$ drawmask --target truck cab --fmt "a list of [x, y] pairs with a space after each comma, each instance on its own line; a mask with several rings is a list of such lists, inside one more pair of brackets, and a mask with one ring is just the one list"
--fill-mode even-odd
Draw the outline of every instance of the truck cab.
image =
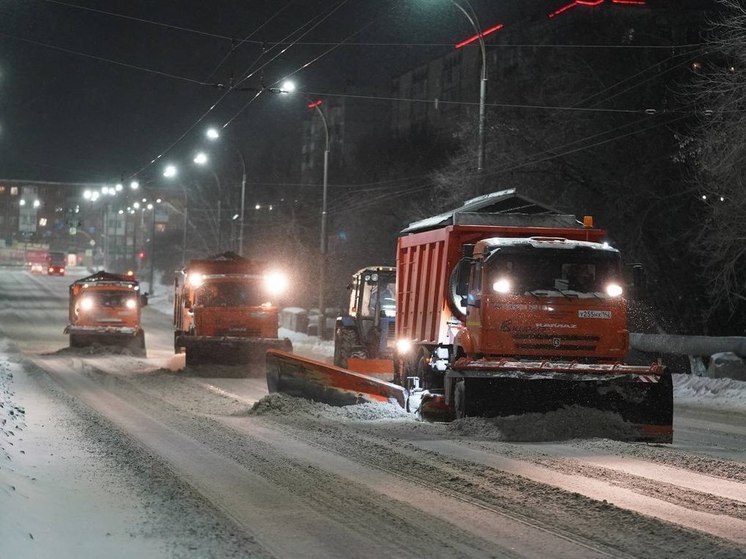
[[47, 266], [46, 271], [48, 275], [54, 275], [65, 276], [67, 255], [63, 252], [50, 252], [47, 256]]
[[225, 253], [208, 259], [192, 260], [186, 268], [176, 274], [174, 285], [174, 350], [176, 354], [184, 352], [187, 365], [213, 364], [242, 365], [261, 361], [267, 349], [272, 347], [290, 351], [292, 346], [289, 340], [278, 338], [279, 317], [279, 302], [288, 286], [286, 276], [265, 262], [248, 260], [233, 253]]
[[621, 260], [618, 251], [602, 243], [572, 240], [556, 237], [531, 237], [527, 238], [488, 238], [466, 248], [471, 254], [459, 264], [458, 303], [464, 319], [455, 336], [454, 349], [457, 355], [486, 355], [499, 358], [563, 359], [598, 363], [623, 361], [628, 349], [627, 306], [624, 296]]
[[117, 346], [129, 348], [133, 353], [144, 356], [145, 352], [144, 332], [141, 326], [141, 309], [147, 304], [148, 296], [140, 291], [139, 282], [130, 276], [108, 273], [102, 271], [74, 282], [69, 289], [69, 323], [65, 330], [70, 338], [70, 347], [77, 348], [96, 344], [102, 346]]

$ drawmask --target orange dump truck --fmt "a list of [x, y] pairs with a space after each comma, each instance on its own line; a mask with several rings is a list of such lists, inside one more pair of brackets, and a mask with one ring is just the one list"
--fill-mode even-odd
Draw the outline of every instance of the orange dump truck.
[[141, 308], [147, 304], [147, 294], [141, 293], [139, 283], [134, 277], [101, 271], [73, 282], [69, 288], [69, 323], [64, 332], [69, 335], [70, 347], [76, 348], [94, 345], [124, 347], [143, 357], [146, 353], [144, 332], [141, 326]]
[[245, 259], [233, 253], [225, 253], [208, 259], [192, 260], [185, 269], [177, 273], [174, 285], [174, 349], [176, 353], [185, 352], [188, 367], [205, 363], [231, 365], [263, 363], [265, 350], [272, 348], [292, 351], [291, 340], [278, 338], [278, 310], [277, 301], [288, 285], [284, 275], [271, 269], [267, 263]]
[[670, 373], [661, 365], [635, 366], [624, 364], [629, 348], [626, 290], [620, 253], [608, 244], [606, 231], [594, 227], [590, 216], [579, 222], [574, 216], [561, 214], [517, 195], [512, 190], [494, 193], [469, 201], [461, 208], [411, 224], [399, 236], [397, 260], [397, 340], [412, 345], [412, 353], [401, 358], [401, 377], [434, 394], [454, 416], [501, 416], [550, 411], [574, 405], [618, 413], [633, 428], [638, 440], [672, 441], [673, 390]]
[[397, 400], [431, 418], [489, 417], [548, 412], [572, 405], [616, 413], [630, 426], [631, 439], [672, 442], [673, 392], [671, 374], [658, 362], [643, 367], [624, 364], [629, 346], [626, 287], [619, 251], [607, 244], [607, 232], [593, 226], [591, 217], [580, 222], [507, 189], [467, 201], [462, 207], [412, 223], [400, 233], [397, 247], [396, 304], [397, 383], [404, 389], [403, 394], [390, 383], [377, 383], [372, 377], [362, 384], [359, 373], [273, 352], [267, 354], [269, 389], [336, 402]]

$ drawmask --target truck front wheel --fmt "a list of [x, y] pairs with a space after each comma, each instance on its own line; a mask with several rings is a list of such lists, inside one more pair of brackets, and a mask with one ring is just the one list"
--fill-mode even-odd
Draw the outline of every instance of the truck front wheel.
[[342, 328], [336, 328], [335, 334], [334, 355], [334, 364], [339, 367], [347, 368], [348, 360], [357, 344], [357, 334], [355, 330], [351, 328]]
[[454, 394], [454, 408], [456, 419], [460, 419], [466, 417], [466, 395], [465, 382], [461, 380], [455, 383]]
[[179, 338], [184, 333], [180, 331], [175, 331], [174, 334], [174, 353], [177, 354], [183, 353], [183, 348], [180, 344]]

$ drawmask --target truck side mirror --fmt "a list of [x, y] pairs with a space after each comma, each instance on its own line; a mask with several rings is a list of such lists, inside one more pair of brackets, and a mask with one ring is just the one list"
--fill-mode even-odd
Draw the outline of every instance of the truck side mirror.
[[148, 293], [144, 293], [140, 295], [140, 306], [143, 307], [147, 306], [148, 304], [148, 299], [149, 295]]

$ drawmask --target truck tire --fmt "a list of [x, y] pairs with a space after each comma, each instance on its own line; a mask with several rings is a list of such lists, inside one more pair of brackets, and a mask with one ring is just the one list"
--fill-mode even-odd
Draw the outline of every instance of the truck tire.
[[336, 329], [335, 333], [334, 354], [334, 365], [343, 368], [347, 368], [348, 360], [357, 345], [357, 332], [352, 328], [347, 328], [341, 327]]
[[415, 367], [415, 374], [420, 380], [420, 384], [422, 388], [432, 391], [439, 391], [444, 388], [443, 379], [443, 375], [436, 371], [429, 365], [432, 355], [432, 349], [423, 346], [419, 350]]
[[460, 419], [466, 417], [466, 394], [465, 383], [463, 379], [455, 383], [454, 392], [454, 408], [456, 419]]
[[181, 331], [175, 331], [174, 334], [174, 353], [177, 354], [183, 353], [184, 348], [180, 345], [179, 340], [180, 336], [184, 333]]
[[143, 330], [140, 330], [135, 337], [131, 346], [134, 354], [141, 357], [146, 357], [145, 335]]

